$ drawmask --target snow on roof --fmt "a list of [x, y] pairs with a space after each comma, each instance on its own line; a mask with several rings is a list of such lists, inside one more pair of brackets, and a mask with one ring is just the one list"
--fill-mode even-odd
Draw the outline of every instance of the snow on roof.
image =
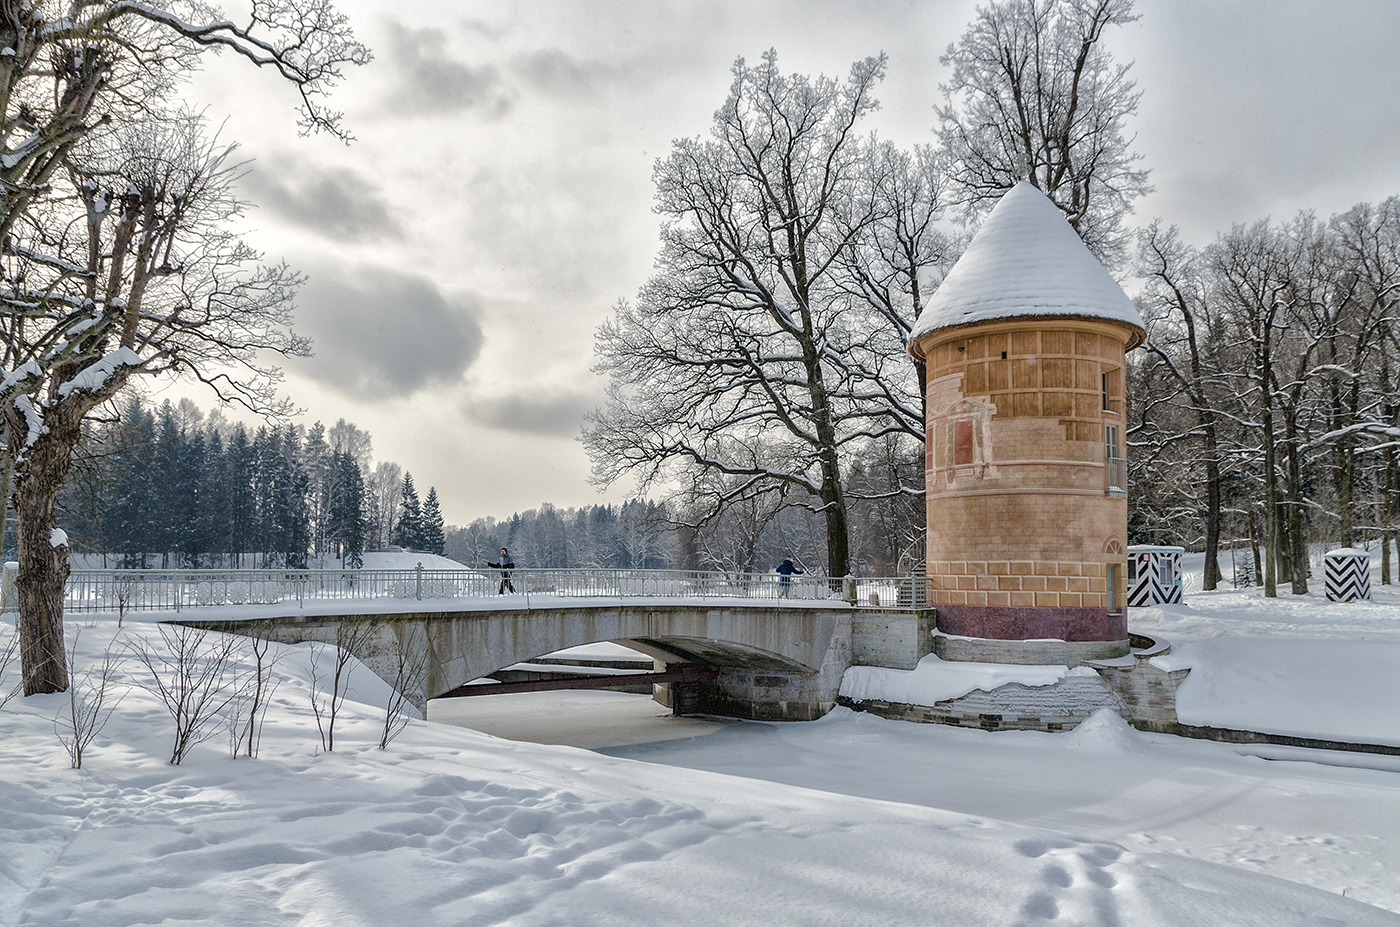
[[909, 336], [911, 348], [920, 337], [935, 330], [994, 320], [1042, 316], [1104, 319], [1123, 323], [1138, 331], [1131, 344], [1140, 343], [1143, 323], [1133, 303], [1048, 198], [1027, 181], [1022, 181], [1001, 198], [962, 256], [923, 309]]

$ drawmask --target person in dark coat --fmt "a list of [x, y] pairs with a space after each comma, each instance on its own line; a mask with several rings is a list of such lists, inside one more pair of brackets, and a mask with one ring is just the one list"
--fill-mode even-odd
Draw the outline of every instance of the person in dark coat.
[[501, 548], [499, 562], [489, 562], [487, 566], [501, 570], [501, 580], [498, 594], [504, 594], [507, 590], [513, 593], [515, 592], [511, 580], [511, 571], [516, 567], [506, 548]]
[[791, 576], [794, 574], [801, 574], [805, 571], [794, 565], [792, 557], [784, 557], [783, 562], [775, 569], [780, 575], [780, 597], [789, 597], [791, 586]]

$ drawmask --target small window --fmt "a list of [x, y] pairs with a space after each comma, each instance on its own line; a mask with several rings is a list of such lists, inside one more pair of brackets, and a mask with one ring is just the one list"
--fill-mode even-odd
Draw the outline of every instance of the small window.
[[1109, 374], [1105, 372], [1101, 374], [1102, 394], [1102, 410], [1111, 412], [1109, 392]]
[[1118, 565], [1108, 564], [1106, 571], [1107, 611], [1114, 612], [1118, 610], [1117, 582], [1118, 572]]
[[1118, 427], [1115, 425], [1106, 425], [1106, 459], [1111, 460], [1119, 458], [1118, 447]]

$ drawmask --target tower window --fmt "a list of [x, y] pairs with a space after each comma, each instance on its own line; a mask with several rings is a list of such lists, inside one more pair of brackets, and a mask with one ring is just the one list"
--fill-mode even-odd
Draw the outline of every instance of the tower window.
[[1111, 411], [1109, 395], [1109, 374], [1105, 372], [1101, 374], [1102, 392], [1102, 409], [1105, 411]]

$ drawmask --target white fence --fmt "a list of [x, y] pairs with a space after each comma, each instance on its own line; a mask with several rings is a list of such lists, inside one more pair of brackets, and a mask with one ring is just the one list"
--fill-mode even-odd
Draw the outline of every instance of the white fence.
[[806, 575], [794, 576], [786, 583], [779, 575], [667, 570], [579, 570], [513, 569], [505, 579], [499, 571], [455, 570], [73, 570], [64, 591], [66, 612], [178, 610], [203, 606], [252, 605], [331, 600], [433, 600], [484, 598], [502, 594], [519, 597], [635, 597], [796, 599], [853, 601], [863, 605], [921, 607], [928, 602], [925, 576], [833, 579]]

